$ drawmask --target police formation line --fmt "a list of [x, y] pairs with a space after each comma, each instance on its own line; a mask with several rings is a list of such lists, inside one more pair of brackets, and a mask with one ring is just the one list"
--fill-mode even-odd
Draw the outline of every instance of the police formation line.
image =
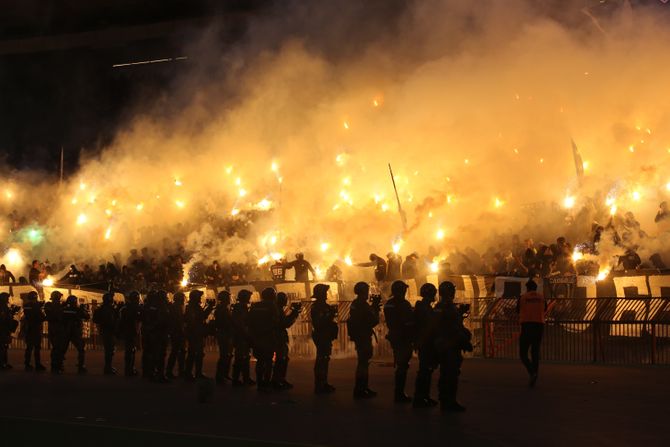
[[[171, 303], [165, 291], [150, 291], [142, 304], [138, 292], [128, 293], [123, 304], [114, 302], [112, 293], [104, 294], [101, 305], [93, 311], [92, 320], [97, 326], [104, 345], [104, 375], [114, 375], [113, 358], [117, 338], [124, 344], [124, 375], [130, 377], [138, 375], [136, 363], [140, 363], [143, 378], [156, 382], [167, 382], [178, 377], [187, 381], [205, 378], [203, 371], [205, 337], [215, 335], [219, 351], [215, 379], [218, 384], [229, 382], [235, 387], [256, 386], [261, 393], [293, 388], [287, 380], [289, 329], [302, 311], [300, 302], [289, 305], [286, 294], [267, 288], [260, 293], [260, 302], [250, 305], [251, 290], [240, 290], [232, 307], [230, 292], [219, 292], [216, 300], [203, 301], [203, 291], [190, 290], [186, 306], [184, 293], [175, 293]], [[419, 408], [439, 405], [444, 411], [465, 411], [456, 398], [463, 351], [472, 350], [471, 335], [462, 323], [468, 312], [467, 306], [454, 304], [455, 288], [451, 282], [443, 282], [438, 289], [432, 284], [424, 284], [420, 291], [421, 298], [413, 309], [406, 297], [408, 287], [403, 281], [395, 281], [391, 287], [391, 295], [382, 307], [388, 330], [387, 338], [393, 349], [395, 370], [394, 402], [410, 403]], [[41, 362], [40, 344], [45, 320], [51, 349], [50, 369], [53, 374], [63, 374], [64, 355], [71, 343], [78, 352], [78, 373], [86, 373], [84, 343], [82, 335], [83, 322], [92, 318], [87, 305], [78, 305], [76, 296], [70, 296], [62, 303], [62, 293], [54, 290], [48, 303], [39, 302], [37, 292], [31, 292], [24, 300], [20, 335], [26, 342], [24, 363], [26, 371], [43, 371], [47, 369]], [[347, 324], [348, 335], [355, 344], [357, 360], [353, 398], [368, 399], [377, 396], [369, 387], [369, 363], [373, 354], [374, 328], [379, 324], [383, 297], [370, 294], [370, 286], [363, 281], [354, 286], [355, 299], [352, 303]], [[318, 284], [314, 287], [311, 311], [312, 338], [316, 348], [314, 371], [315, 394], [329, 394], [336, 390], [327, 380], [333, 341], [338, 337], [337, 307], [327, 304], [328, 285]], [[21, 309], [8, 304], [9, 295], [3, 292], [0, 296], [0, 367], [8, 370], [7, 347], [19, 325], [16, 316]], [[410, 360], [415, 350], [418, 354], [419, 365], [413, 400], [405, 392]], [[432, 373], [439, 368], [439, 402], [430, 397]], [[256, 359], [254, 382], [250, 373], [250, 357], [252, 353]], [[141, 359], [137, 362], [135, 356], [141, 343]]]

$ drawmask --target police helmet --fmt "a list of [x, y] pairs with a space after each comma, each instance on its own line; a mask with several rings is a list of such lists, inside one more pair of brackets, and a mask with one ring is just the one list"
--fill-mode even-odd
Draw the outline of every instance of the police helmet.
[[[53, 290], [50, 296], [52, 302], [56, 302], [61, 300], [60, 299], [64, 296], [63, 295], [60, 291], [56, 290], [54, 292]], [[31, 294], [34, 293], [36, 294], [38, 292], [31, 292]]]
[[9, 293], [5, 292], [1, 292], [3, 293], [0, 293], [0, 303], [5, 304], [7, 304], [9, 301], [10, 296]]
[[426, 283], [421, 286], [420, 291], [420, 296], [423, 297], [433, 298], [436, 296], [437, 292], [437, 288], [431, 283]]
[[276, 297], [276, 292], [274, 288], [269, 287], [264, 289], [263, 289], [261, 293], [261, 300], [266, 301], [270, 300], [270, 301], [275, 299]]
[[456, 289], [455, 285], [451, 282], [447, 281], [445, 281], [439, 284], [439, 293], [441, 297], [449, 298], [453, 298], [455, 295]]
[[217, 301], [227, 303], [229, 304], [231, 301], [231, 295], [229, 291], [224, 290], [220, 292], [219, 292], [217, 296]]
[[204, 294], [205, 293], [200, 290], [196, 289], [189, 291], [189, 303], [192, 303], [199, 302]]
[[154, 305], [157, 303], [158, 299], [158, 292], [155, 290], [151, 290], [147, 293], [144, 303], [150, 305]]
[[109, 304], [113, 303], [114, 297], [114, 293], [110, 292], [106, 292], [108, 293], [103, 294], [102, 299], [103, 303], [108, 304]]
[[400, 280], [397, 280], [392, 283], [391, 288], [391, 292], [394, 297], [397, 297], [402, 295], [405, 293], [409, 286], [404, 282]]
[[179, 291], [181, 292], [176, 292], [173, 296], [173, 302], [179, 304], [183, 304], [185, 300], [185, 296], [183, 292]]
[[288, 302], [288, 297], [286, 293], [282, 292], [278, 292], [276, 295], [276, 299], [278, 306], [282, 308], [285, 307]]
[[370, 288], [368, 284], [365, 282], [357, 282], [355, 285], [353, 290], [355, 295], [362, 295], [368, 293]]
[[168, 301], [168, 292], [162, 289], [157, 291], [158, 302], [161, 304], [166, 304]]
[[316, 284], [313, 289], [312, 298], [325, 298], [327, 295], [327, 293], [330, 288], [330, 286], [326, 284]]
[[68, 305], [73, 306], [77, 305], [78, 298], [77, 297], [73, 295], [69, 295], [66, 300], [65, 304]]
[[243, 289], [238, 292], [237, 297], [237, 301], [240, 302], [244, 302], [248, 303], [249, 302], [252, 295], [251, 291], [247, 289]]

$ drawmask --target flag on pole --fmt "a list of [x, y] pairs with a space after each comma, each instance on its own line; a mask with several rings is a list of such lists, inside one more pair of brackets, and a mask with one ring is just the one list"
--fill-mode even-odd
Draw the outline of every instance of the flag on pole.
[[577, 177], [580, 184], [582, 183], [584, 175], [584, 167], [582, 158], [577, 146], [573, 139], [571, 139], [572, 147], [573, 151], [573, 155]]
[[388, 166], [396, 198], [397, 202], [398, 210], [401, 220], [403, 227], [403, 231], [407, 234], [407, 219], [406, 215], [401, 206], [399, 195], [397, 189], [393, 172], [389, 162]]

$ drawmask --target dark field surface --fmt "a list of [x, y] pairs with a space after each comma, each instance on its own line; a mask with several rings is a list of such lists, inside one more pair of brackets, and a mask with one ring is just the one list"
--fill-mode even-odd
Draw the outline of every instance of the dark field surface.
[[[295, 384], [295, 389], [284, 393], [260, 394], [254, 390], [216, 386], [209, 402], [199, 404], [197, 396], [198, 385], [179, 381], [163, 385], [149, 383], [138, 378], [101, 376], [101, 352], [91, 352], [88, 358], [89, 375], [75, 375], [74, 353], [69, 352], [64, 376], [23, 372], [20, 351], [11, 351], [10, 357], [16, 370], [0, 373], [0, 434], [4, 445], [43, 445], [51, 440], [58, 445], [126, 446], [135, 445], [261, 446], [284, 445], [385, 445], [603, 445], [669, 445], [670, 439], [667, 417], [670, 400], [670, 368], [543, 364], [537, 388], [527, 389], [525, 373], [520, 363], [512, 361], [466, 360], [461, 378], [460, 400], [469, 410], [463, 414], [443, 414], [437, 409], [419, 410], [392, 404], [393, 371], [388, 363], [376, 362], [371, 366], [371, 387], [380, 393], [376, 399], [363, 402], [352, 400], [354, 360], [335, 360], [331, 361], [331, 382], [339, 389], [331, 396], [312, 395], [312, 362], [304, 360], [291, 361], [288, 379]], [[208, 353], [205, 370], [213, 375], [215, 357]], [[416, 365], [414, 358], [408, 388], [412, 392]]]

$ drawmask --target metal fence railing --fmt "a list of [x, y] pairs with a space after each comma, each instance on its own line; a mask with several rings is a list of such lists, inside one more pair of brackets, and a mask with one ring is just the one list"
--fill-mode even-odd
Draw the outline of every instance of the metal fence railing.
[[[670, 298], [638, 298], [557, 299], [549, 301], [541, 353], [542, 359], [569, 362], [592, 362], [612, 364], [670, 364]], [[517, 299], [501, 298], [494, 301], [480, 320], [483, 328], [481, 334], [482, 356], [488, 358], [517, 358], [520, 327], [516, 310]]]
[[[638, 298], [553, 299], [549, 301], [541, 354], [543, 359], [566, 362], [591, 362], [613, 364], [670, 364], [670, 298]], [[474, 351], [471, 356], [489, 358], [518, 358], [518, 338], [520, 330], [515, 298], [480, 298], [460, 301], [470, 303], [471, 311], [464, 324], [472, 331]], [[314, 358], [316, 349], [311, 339], [310, 302], [305, 301], [299, 318], [289, 331], [290, 355], [294, 358]], [[333, 344], [333, 358], [356, 357], [354, 346], [348, 336], [346, 322], [349, 316], [351, 301], [339, 301], [338, 306], [339, 335]], [[381, 321], [375, 331], [374, 352], [375, 358], [392, 358], [391, 346], [385, 339], [387, 332], [382, 314]], [[102, 350], [96, 325], [86, 321], [83, 332], [87, 350]], [[212, 352], [216, 351], [215, 337], [208, 337], [205, 350]], [[23, 340], [17, 337], [13, 339], [11, 347], [15, 349], [25, 348]], [[49, 349], [45, 334], [42, 348]], [[91, 314], [98, 303], [92, 302], [90, 306]]]

